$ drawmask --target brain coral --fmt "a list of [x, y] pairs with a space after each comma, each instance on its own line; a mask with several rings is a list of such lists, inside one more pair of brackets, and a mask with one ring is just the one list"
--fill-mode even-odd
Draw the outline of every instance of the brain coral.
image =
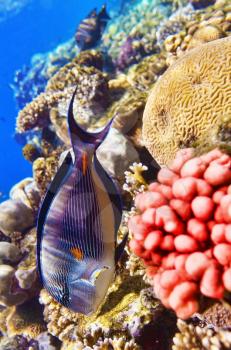
[[163, 75], [158, 81], [151, 92], [146, 105], [143, 118], [143, 137], [145, 145], [156, 160], [162, 164], [167, 163], [172, 159], [179, 148], [190, 145], [193, 141], [199, 141], [211, 127], [216, 126], [221, 119], [231, 114], [231, 37], [227, 37], [203, 45], [190, 51], [172, 65]]

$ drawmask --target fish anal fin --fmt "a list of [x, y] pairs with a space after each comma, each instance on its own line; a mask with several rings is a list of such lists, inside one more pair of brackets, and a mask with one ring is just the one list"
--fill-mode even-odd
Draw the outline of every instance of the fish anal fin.
[[123, 239], [117, 246], [115, 250], [115, 263], [117, 264], [121, 257], [124, 251], [128, 238], [128, 232]]

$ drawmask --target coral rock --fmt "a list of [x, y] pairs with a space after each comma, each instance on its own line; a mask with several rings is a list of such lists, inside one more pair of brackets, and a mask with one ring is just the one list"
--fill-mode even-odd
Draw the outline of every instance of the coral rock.
[[137, 152], [130, 141], [117, 130], [115, 128], [111, 128], [107, 137], [101, 146], [98, 148], [97, 153], [98, 158], [101, 163], [108, 172], [116, 178], [120, 179], [123, 175], [125, 170], [134, 162], [139, 160], [139, 156]]
[[19, 200], [25, 204], [25, 205], [34, 210], [38, 208], [40, 201], [40, 197], [38, 189], [33, 179], [34, 178], [25, 178], [11, 188], [10, 193], [10, 198], [14, 200]]
[[1, 264], [7, 262], [13, 263], [18, 262], [21, 256], [21, 254], [20, 250], [15, 244], [6, 242], [0, 242], [0, 262]]
[[8, 265], [0, 265], [0, 305], [6, 306], [10, 306], [14, 305], [21, 304], [25, 301], [27, 296], [24, 292], [19, 291], [16, 293], [11, 293], [11, 287], [13, 282], [13, 278], [15, 273], [15, 269], [12, 267]]
[[12, 200], [10, 199], [0, 204], [0, 229], [4, 234], [9, 236], [13, 234], [15, 230], [16, 231], [24, 232], [27, 229], [33, 226], [34, 220], [35, 220], [33, 211], [23, 203], [19, 200]]

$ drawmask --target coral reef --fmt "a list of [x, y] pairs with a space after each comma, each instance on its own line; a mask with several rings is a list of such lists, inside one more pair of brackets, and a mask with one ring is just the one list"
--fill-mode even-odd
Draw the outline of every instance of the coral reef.
[[0, 263], [3, 264], [8, 262], [13, 263], [13, 264], [18, 262], [21, 256], [21, 253], [18, 247], [14, 244], [7, 242], [0, 241]]
[[135, 201], [138, 213], [129, 220], [129, 228], [133, 234], [133, 238], [130, 242], [130, 246], [134, 253], [143, 259], [147, 267], [147, 274], [152, 280], [155, 292], [165, 306], [173, 309], [179, 318], [186, 319], [200, 309], [200, 294], [207, 297], [217, 299], [225, 298], [225, 290], [230, 292], [231, 270], [231, 249], [229, 231], [231, 223], [229, 213], [230, 193], [231, 173], [230, 168], [231, 157], [216, 149], [193, 159], [193, 149], [186, 149], [178, 152], [177, 156], [168, 168], [162, 168], [158, 174], [158, 182], [149, 185], [148, 191], [137, 195]]
[[[0, 277], [1, 281], [0, 296], [0, 304], [7, 307], [22, 304], [27, 300], [28, 300], [38, 293], [38, 287], [39, 285], [37, 279], [35, 255], [36, 241], [35, 230], [31, 230], [25, 234], [24, 238], [20, 240], [20, 244], [16, 239], [15, 243], [4, 242], [0, 241]], [[12, 237], [12, 241], [14, 241], [15, 237]]]
[[[231, 11], [229, 0], [190, 0], [147, 0], [126, 1], [125, 10], [110, 21], [96, 50], [78, 52], [73, 39], [61, 45], [51, 52], [33, 57], [29, 66], [16, 71], [14, 92], [20, 109], [17, 120], [17, 132], [24, 140], [23, 156], [32, 164], [33, 178], [23, 179], [11, 189], [9, 200], [0, 204], [0, 349], [94, 350], [171, 350], [192, 349], [199, 350], [214, 349], [225, 350], [230, 348], [230, 256], [230, 189], [231, 111], [230, 107]], [[101, 128], [113, 117], [113, 124], [109, 135], [97, 152], [99, 160], [121, 189], [124, 207], [122, 224], [118, 233], [119, 241], [130, 231], [129, 244], [118, 265], [115, 278], [99, 310], [89, 317], [74, 313], [55, 302], [41, 286], [36, 273], [36, 230], [34, 226], [40, 203], [52, 179], [71, 145], [67, 127], [67, 112], [69, 103], [76, 86], [77, 91], [74, 107], [75, 118], [87, 130]], [[191, 146], [197, 149], [181, 151], [171, 165], [178, 149]], [[176, 318], [187, 318], [194, 312], [201, 312], [185, 323]], [[169, 168], [160, 169], [155, 159], [161, 164], [169, 164]]]
[[17, 123], [16, 127], [18, 132], [24, 132], [32, 129], [37, 127], [41, 128], [49, 124], [49, 109], [56, 105], [58, 99], [63, 96], [63, 92], [53, 93], [48, 94], [42, 93], [23, 109], [19, 113], [17, 119]]
[[202, 10], [193, 12], [189, 10], [190, 14], [190, 18], [186, 11], [187, 7], [180, 15], [174, 14], [163, 26], [162, 32], [163, 32], [177, 21], [179, 29], [171, 32], [168, 31], [169, 35], [165, 36], [164, 46], [168, 54], [167, 57], [167, 63], [171, 64], [175, 61], [177, 57], [181, 57], [187, 51], [204, 43], [208, 42], [228, 36], [231, 34], [231, 19], [230, 14], [231, 12], [229, 0], [216, 1], [214, 6], [208, 8], [208, 10]]
[[162, 164], [165, 164], [173, 158], [179, 148], [186, 147], [196, 141], [198, 142], [212, 127], [217, 125], [223, 116], [227, 116], [231, 114], [230, 87], [231, 87], [229, 70], [226, 69], [230, 66], [231, 48], [231, 37], [229, 37], [205, 44], [189, 52], [175, 62], [161, 77], [155, 85], [149, 97], [145, 108], [143, 120], [143, 137], [144, 143], [154, 158]]
[[118, 69], [123, 70], [130, 65], [138, 62], [144, 57], [158, 51], [158, 46], [156, 40], [156, 33], [158, 26], [163, 19], [171, 14], [177, 2], [171, 1], [166, 2], [164, 6], [159, 6], [163, 1], [147, 1], [143, 0], [135, 2], [133, 6], [130, 6], [125, 14], [122, 14], [110, 22], [108, 27], [102, 38], [102, 47], [106, 49], [113, 60]]
[[16, 71], [14, 79], [14, 91], [17, 104], [20, 109], [24, 108], [26, 104], [30, 102], [45, 90], [46, 85], [48, 80], [63, 66], [69, 62], [75, 57], [78, 51], [75, 44], [74, 39], [69, 41], [58, 46], [54, 51], [43, 54], [37, 54], [32, 57], [31, 61], [29, 66], [24, 66], [21, 70]]

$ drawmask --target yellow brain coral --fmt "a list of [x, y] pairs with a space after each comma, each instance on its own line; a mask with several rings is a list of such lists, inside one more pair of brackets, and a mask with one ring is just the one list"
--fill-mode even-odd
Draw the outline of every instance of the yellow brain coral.
[[231, 37], [227, 37], [203, 45], [190, 51], [181, 58], [176, 61], [163, 75], [156, 84], [151, 92], [146, 105], [143, 118], [143, 137], [144, 143], [154, 158], [162, 164], [167, 163], [172, 159], [179, 148], [190, 145], [195, 141], [200, 141], [205, 134], [231, 113]]

